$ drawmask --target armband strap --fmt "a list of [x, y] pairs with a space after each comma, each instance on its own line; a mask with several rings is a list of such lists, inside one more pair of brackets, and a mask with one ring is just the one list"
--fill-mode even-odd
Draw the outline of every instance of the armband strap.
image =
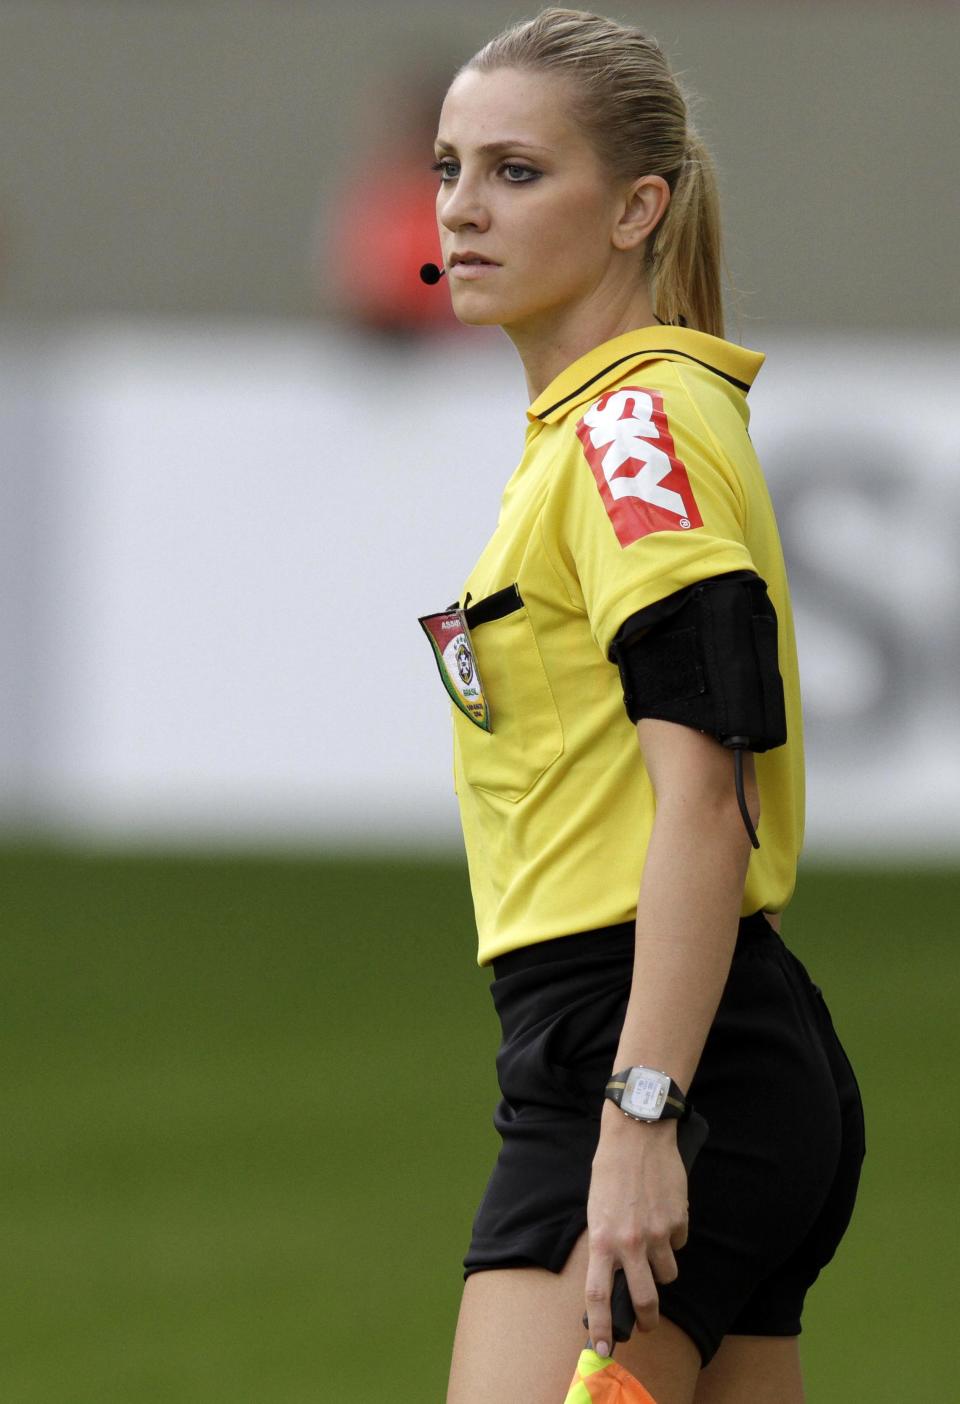
[[783, 745], [787, 738], [783, 685], [778, 664], [776, 614], [763, 580], [753, 572], [739, 571], [699, 581], [628, 617], [612, 642], [608, 656], [619, 668], [627, 713], [633, 723], [647, 716], [683, 724], [712, 736], [736, 752], [736, 774], [739, 805], [754, 847], [760, 846], [747, 814], [742, 785], [742, 749], [761, 752]]

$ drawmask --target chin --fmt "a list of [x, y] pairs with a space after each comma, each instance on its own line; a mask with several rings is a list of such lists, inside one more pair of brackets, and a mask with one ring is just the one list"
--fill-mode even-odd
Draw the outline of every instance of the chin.
[[527, 309], [506, 305], [503, 301], [497, 302], [493, 299], [487, 299], [481, 296], [473, 298], [468, 295], [452, 299], [452, 310], [459, 321], [465, 325], [474, 326], [491, 326], [506, 327], [523, 321], [528, 314]]

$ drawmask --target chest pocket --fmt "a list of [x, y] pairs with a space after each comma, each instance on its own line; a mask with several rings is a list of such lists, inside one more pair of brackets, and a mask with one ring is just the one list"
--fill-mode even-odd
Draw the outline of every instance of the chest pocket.
[[465, 612], [473, 648], [491, 716], [492, 732], [486, 733], [458, 713], [456, 724], [464, 778], [470, 785], [512, 801], [520, 800], [563, 752], [563, 737], [560, 719], [528, 612], [515, 584], [471, 605]]

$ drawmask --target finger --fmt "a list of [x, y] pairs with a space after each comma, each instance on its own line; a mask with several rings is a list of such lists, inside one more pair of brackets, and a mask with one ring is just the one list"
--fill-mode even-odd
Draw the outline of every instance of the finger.
[[613, 1259], [607, 1250], [591, 1246], [586, 1278], [585, 1297], [589, 1337], [596, 1352], [603, 1356], [611, 1354], [613, 1340], [610, 1301], [613, 1272]]
[[637, 1322], [637, 1328], [642, 1331], [651, 1331], [656, 1328], [659, 1318], [659, 1299], [649, 1261], [645, 1259], [635, 1261], [625, 1268]]
[[654, 1271], [658, 1282], [672, 1282], [677, 1276], [679, 1271], [674, 1254], [686, 1244], [688, 1236], [688, 1212], [685, 1212], [669, 1231], [665, 1231], [653, 1244], [653, 1251], [648, 1254], [655, 1266]]
[[666, 1243], [650, 1251], [650, 1264], [653, 1276], [658, 1283], [672, 1283], [678, 1276], [678, 1270], [675, 1257], [670, 1244]]

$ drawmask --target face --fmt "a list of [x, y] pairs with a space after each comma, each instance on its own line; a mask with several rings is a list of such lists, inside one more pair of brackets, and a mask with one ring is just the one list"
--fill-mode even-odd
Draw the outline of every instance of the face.
[[[472, 324], [498, 324], [508, 330], [548, 326], [565, 312], [574, 311], [612, 280], [624, 277], [623, 254], [611, 238], [624, 207], [626, 184], [614, 180], [581, 130], [566, 116], [570, 92], [564, 79], [551, 75], [504, 69], [488, 73], [467, 71], [455, 79], [442, 106], [436, 148], [440, 182], [437, 198], [438, 226], [454, 311], [461, 321]], [[482, 263], [456, 263], [458, 254], [480, 255]], [[636, 260], [628, 272], [636, 278]]]

